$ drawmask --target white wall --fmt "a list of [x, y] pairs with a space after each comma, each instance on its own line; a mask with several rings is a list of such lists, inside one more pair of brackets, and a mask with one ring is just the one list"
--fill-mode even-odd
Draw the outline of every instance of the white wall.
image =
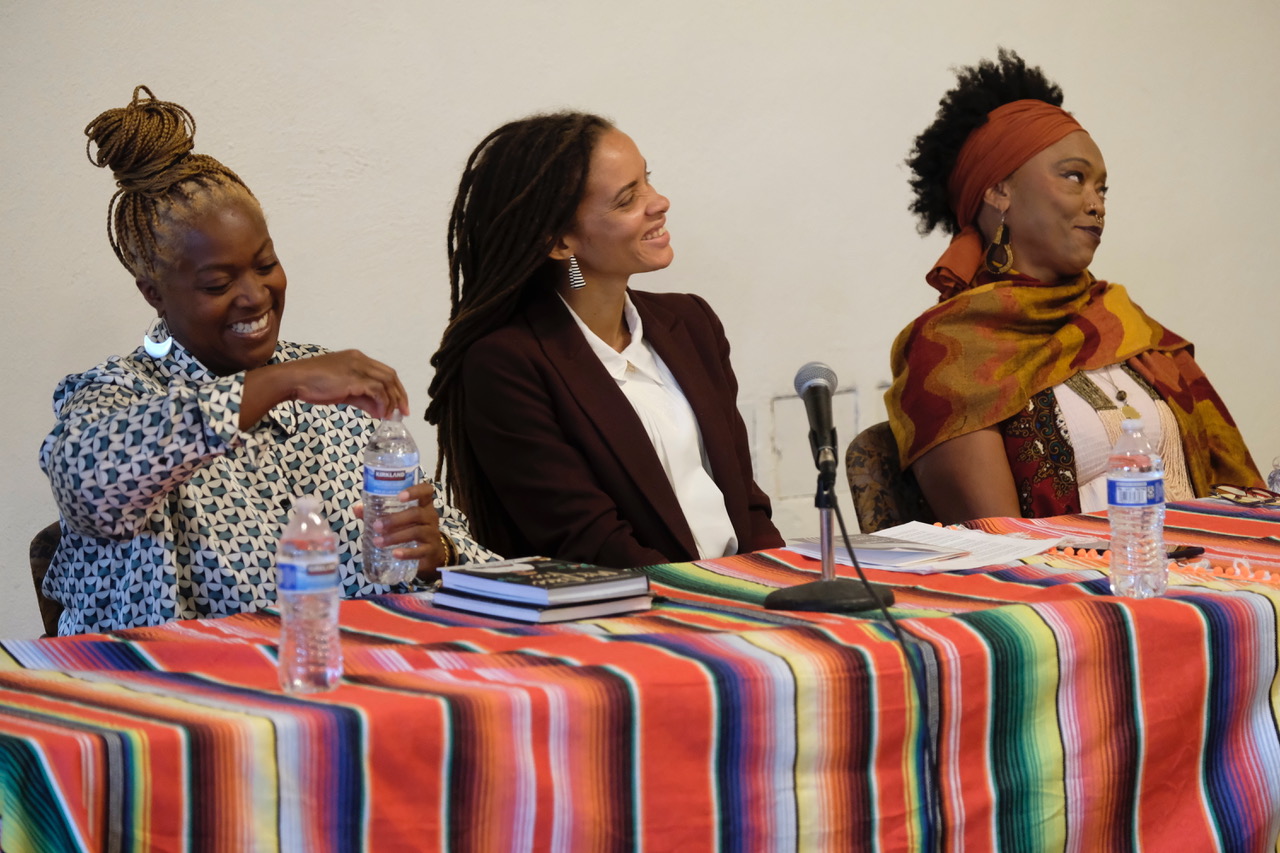
[[[675, 265], [633, 283], [648, 289], [699, 291], [719, 310], [733, 342], [743, 410], [754, 430], [761, 483], [776, 496], [785, 534], [813, 533], [812, 470], [795, 405], [773, 406], [806, 360], [825, 359], [851, 389], [841, 435], [884, 417], [876, 385], [887, 378], [888, 346], [897, 331], [933, 300], [922, 274], [943, 247], [942, 237], [918, 238], [909, 214], [904, 156], [953, 79], [949, 69], [1011, 46], [1048, 71], [1104, 151], [1111, 174], [1108, 231], [1093, 271], [1126, 284], [1153, 316], [1198, 343], [1198, 358], [1229, 403], [1261, 466], [1280, 452], [1276, 375], [1280, 316], [1273, 245], [1279, 196], [1280, 6], [1274, 0], [1142, 3], [1089, 0], [1049, 5], [1009, 2], [665, 0], [620, 4], [596, 0], [395, 0], [297, 3], [47, 2], [5, 0], [0, 5], [0, 249], [2, 253], [4, 393], [10, 415], [0, 445], [5, 496], [0, 499], [0, 636], [31, 636], [40, 631], [25, 552], [31, 535], [57, 515], [35, 454], [52, 421], [49, 394], [59, 377], [136, 346], [150, 314], [104, 239], [110, 176], [85, 161], [82, 127], [102, 109], [125, 104], [138, 82], [192, 109], [198, 121], [197, 148], [237, 169], [262, 200], [291, 282], [285, 337], [365, 350], [399, 368], [418, 408], [427, 403], [428, 364], [448, 308], [443, 228], [461, 166], [473, 145], [498, 123], [537, 110], [574, 107], [607, 114], [636, 139], [671, 207]], [[419, 421], [420, 443], [433, 441]]]

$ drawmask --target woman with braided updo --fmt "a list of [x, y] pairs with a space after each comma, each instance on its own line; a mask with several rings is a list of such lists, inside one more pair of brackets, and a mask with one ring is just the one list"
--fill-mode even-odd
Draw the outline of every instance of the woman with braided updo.
[[[287, 280], [257, 200], [236, 174], [211, 157], [192, 153], [195, 121], [184, 107], [155, 99], [146, 87], [138, 87], [129, 106], [101, 113], [86, 129], [90, 161], [113, 170], [118, 187], [108, 209], [108, 234], [113, 250], [159, 318], [140, 349], [64, 379], [54, 394], [56, 425], [41, 448], [40, 459], [60, 508], [62, 536], [44, 583], [44, 593], [64, 605], [58, 633], [109, 630], [261, 608], [275, 600], [274, 545], [296, 495], [312, 493], [322, 500], [327, 517], [340, 533], [341, 584], [347, 597], [387, 591], [365, 579], [356, 561], [362, 450], [380, 417], [407, 410], [407, 396], [394, 370], [356, 351], [334, 352], [278, 340]], [[489, 557], [470, 538], [462, 515], [438, 499], [429, 480], [407, 490], [418, 505], [383, 521], [382, 544], [398, 545], [397, 557], [419, 560], [421, 572], [431, 572], [460, 552], [469, 560]]]
[[705, 301], [694, 295], [631, 291], [630, 276], [664, 268], [673, 260], [665, 217], [670, 203], [651, 185], [645, 161], [632, 139], [599, 117], [578, 112], [529, 117], [497, 128], [472, 152], [463, 175], [449, 225], [451, 319], [431, 363], [436, 367], [427, 418], [438, 426], [441, 465], [447, 465], [450, 494], [469, 515], [479, 541], [507, 555], [538, 554], [624, 567], [719, 556], [780, 545], [767, 498], [753, 480], [745, 428], [736, 408], [736, 383], [722, 326]]
[[902, 464], [913, 471], [932, 509], [943, 522], [990, 516], [1047, 516], [1106, 508], [1105, 469], [1123, 418], [1141, 417], [1166, 463], [1166, 494], [1171, 501], [1206, 495], [1213, 483], [1260, 484], [1258, 472], [1229, 413], [1192, 356], [1192, 345], [1145, 314], [1122, 287], [1094, 279], [1088, 270], [1105, 228], [1107, 170], [1096, 142], [1061, 105], [1062, 91], [1014, 53], [1001, 50], [999, 60], [960, 70], [958, 85], [944, 97], [935, 122], [918, 137], [911, 157], [913, 204], [923, 234], [940, 227], [955, 238], [926, 278], [941, 299], [898, 336], [891, 355], [894, 381], [885, 397]]

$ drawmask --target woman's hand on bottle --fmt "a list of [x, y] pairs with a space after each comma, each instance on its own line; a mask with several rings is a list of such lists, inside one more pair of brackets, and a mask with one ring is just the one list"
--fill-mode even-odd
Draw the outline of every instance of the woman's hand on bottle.
[[[393, 546], [392, 556], [399, 560], [417, 560], [419, 579], [433, 580], [437, 570], [448, 561], [439, 526], [439, 516], [434, 505], [434, 488], [428, 479], [400, 492], [399, 500], [403, 503], [416, 501], [417, 505], [388, 516], [373, 524], [374, 542], [380, 547]], [[364, 519], [363, 503], [354, 507], [357, 518]]]
[[355, 350], [345, 350], [256, 368], [246, 373], [241, 405], [240, 427], [246, 429], [258, 421], [275, 405], [290, 400], [298, 400], [314, 404], [346, 404], [355, 406], [380, 419], [397, 410], [408, 415], [408, 396], [394, 369]]

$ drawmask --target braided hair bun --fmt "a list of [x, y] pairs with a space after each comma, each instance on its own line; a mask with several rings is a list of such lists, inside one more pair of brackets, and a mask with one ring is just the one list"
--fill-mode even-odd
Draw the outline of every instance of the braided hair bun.
[[256, 201], [241, 179], [232, 171], [211, 156], [193, 153], [196, 124], [191, 112], [179, 104], [158, 100], [147, 86], [137, 86], [128, 106], [105, 110], [85, 127], [87, 157], [96, 166], [110, 168], [118, 188], [109, 203], [107, 228], [109, 240], [118, 259], [137, 278], [154, 276], [160, 266], [169, 260], [167, 249], [175, 232], [189, 225], [195, 216], [209, 208], [212, 202], [236, 198]]

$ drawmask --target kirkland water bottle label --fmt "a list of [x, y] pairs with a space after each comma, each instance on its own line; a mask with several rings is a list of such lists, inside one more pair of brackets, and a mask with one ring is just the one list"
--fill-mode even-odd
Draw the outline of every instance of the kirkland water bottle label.
[[1116, 479], [1108, 478], [1107, 483], [1108, 505], [1119, 507], [1142, 507], [1158, 505], [1164, 503], [1164, 484], [1162, 478], [1146, 479]]
[[338, 585], [338, 562], [333, 555], [318, 554], [313, 556], [301, 555], [290, 557], [278, 563], [278, 586], [281, 591], [290, 592], [314, 592], [331, 590]]
[[416, 466], [404, 468], [377, 467], [366, 465], [364, 471], [364, 491], [372, 495], [385, 496], [395, 496], [405, 489], [416, 484], [418, 471]]

